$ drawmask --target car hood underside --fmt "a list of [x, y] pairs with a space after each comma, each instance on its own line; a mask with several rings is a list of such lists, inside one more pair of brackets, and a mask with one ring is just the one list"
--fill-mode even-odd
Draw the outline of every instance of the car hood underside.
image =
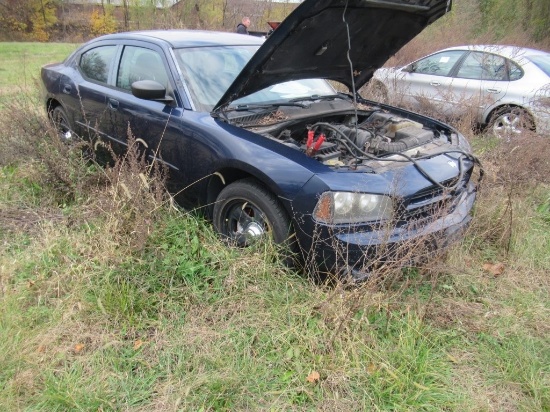
[[234, 100], [275, 84], [287, 81], [308, 78], [323, 78], [340, 82], [352, 90], [354, 85], [357, 90], [371, 78], [375, 70], [379, 68], [394, 54], [428, 25], [445, 14], [451, 8], [451, 0], [305, 0], [283, 21], [255, 54], [217, 104], [216, 108], [226, 105]]

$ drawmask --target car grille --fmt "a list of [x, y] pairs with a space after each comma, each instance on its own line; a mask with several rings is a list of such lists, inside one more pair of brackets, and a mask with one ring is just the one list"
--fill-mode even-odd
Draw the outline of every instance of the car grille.
[[456, 206], [458, 200], [465, 189], [470, 178], [471, 170], [462, 177], [460, 184], [456, 185], [456, 179], [450, 179], [441, 183], [442, 187], [434, 185], [424, 189], [404, 199], [398, 206], [396, 211], [397, 223], [397, 227], [408, 226], [417, 228], [425, 225], [452, 212]]

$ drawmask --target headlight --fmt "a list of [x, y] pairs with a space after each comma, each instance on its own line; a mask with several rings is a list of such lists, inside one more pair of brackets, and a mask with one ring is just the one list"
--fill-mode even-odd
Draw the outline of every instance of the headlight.
[[382, 220], [386, 220], [392, 218], [393, 205], [390, 197], [383, 195], [349, 192], [325, 192], [321, 196], [315, 208], [313, 215], [315, 220], [320, 222], [332, 224], [347, 223], [356, 223]]
[[468, 153], [471, 153], [471, 147], [467, 139], [460, 133], [451, 133], [452, 141], [456, 139], [458, 147], [462, 150]]

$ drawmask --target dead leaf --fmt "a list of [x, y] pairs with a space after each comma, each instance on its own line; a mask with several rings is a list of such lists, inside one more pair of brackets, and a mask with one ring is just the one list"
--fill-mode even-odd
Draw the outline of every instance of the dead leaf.
[[460, 363], [459, 362], [458, 359], [453, 356], [452, 355], [447, 353], [447, 356], [450, 361], [456, 364]]
[[315, 371], [313, 371], [307, 376], [306, 380], [311, 383], [315, 383], [316, 382], [320, 379], [320, 375], [319, 372]]
[[369, 363], [369, 365], [367, 367], [367, 373], [370, 375], [374, 374], [378, 369], [378, 367], [373, 363]]
[[134, 342], [133, 349], [136, 350], [137, 350], [142, 347], [144, 343], [145, 345], [145, 342], [140, 339], [138, 339]]
[[81, 343], [79, 343], [74, 346], [74, 352], [76, 353], [80, 353], [85, 347], [85, 345]]
[[46, 349], [45, 345], [39, 345], [37, 349], [38, 352], [40, 353], [44, 353]]
[[502, 275], [504, 271], [505, 267], [504, 263], [498, 262], [493, 264], [491, 263], [486, 263], [483, 265], [483, 269], [491, 274], [496, 277]]

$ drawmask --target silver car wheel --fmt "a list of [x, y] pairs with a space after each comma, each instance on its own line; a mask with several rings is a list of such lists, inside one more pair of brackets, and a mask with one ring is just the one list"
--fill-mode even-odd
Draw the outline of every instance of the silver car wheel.
[[530, 116], [524, 109], [518, 108], [509, 108], [495, 113], [491, 128], [494, 135], [505, 140], [509, 140], [520, 136], [525, 133], [534, 129]]

